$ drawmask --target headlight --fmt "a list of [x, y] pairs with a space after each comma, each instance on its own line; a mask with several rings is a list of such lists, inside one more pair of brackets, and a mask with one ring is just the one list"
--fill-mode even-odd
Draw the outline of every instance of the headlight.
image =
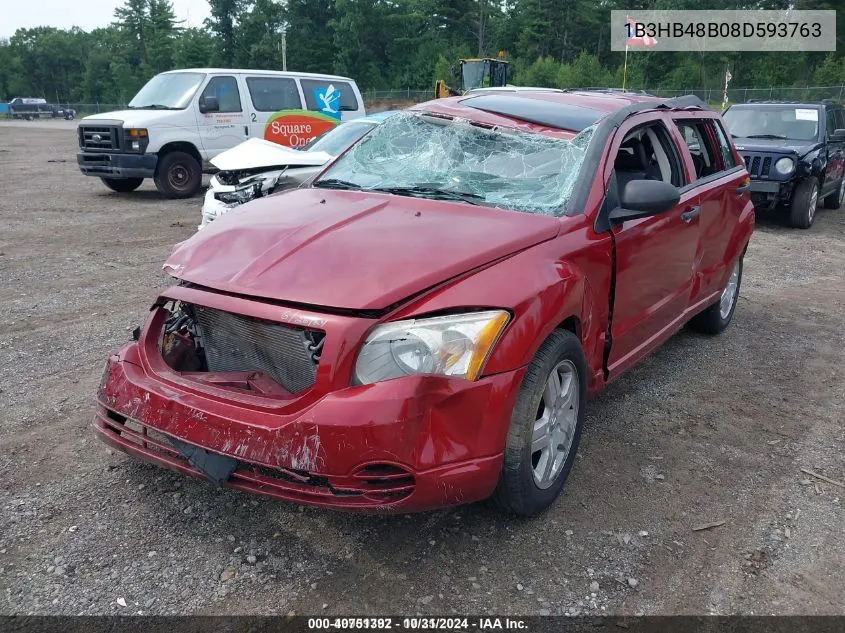
[[129, 151], [140, 153], [144, 153], [148, 144], [148, 130], [144, 128], [125, 128], [124, 132], [126, 139], [126, 146]]
[[780, 174], [784, 175], [788, 174], [792, 172], [794, 168], [794, 162], [791, 158], [783, 157], [776, 161], [775, 166], [775, 170]]
[[230, 191], [222, 192], [215, 192], [214, 197], [218, 200], [226, 204], [237, 205], [245, 203], [254, 198], [260, 188], [260, 183], [256, 183]]
[[370, 333], [360, 351], [356, 364], [354, 378], [355, 384], [369, 384], [409, 375], [429, 374], [463, 378], [473, 381], [477, 378], [486, 359], [509, 319], [509, 314], [501, 310], [489, 311], [401, 321], [381, 325]]

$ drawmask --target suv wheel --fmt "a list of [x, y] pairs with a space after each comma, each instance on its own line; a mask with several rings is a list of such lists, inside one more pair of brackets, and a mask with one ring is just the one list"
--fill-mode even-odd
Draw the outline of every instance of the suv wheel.
[[830, 209], [838, 209], [842, 205], [843, 199], [845, 196], [845, 176], [842, 177], [838, 190], [824, 198], [824, 207]]
[[198, 161], [188, 153], [179, 151], [171, 151], [159, 159], [155, 177], [155, 184], [160, 193], [169, 198], [184, 198], [191, 197], [199, 191], [202, 181], [201, 167]]
[[102, 182], [110, 189], [116, 192], [125, 193], [131, 192], [140, 187], [143, 182], [144, 178], [111, 178], [101, 177]]
[[732, 318], [738, 299], [742, 277], [743, 262], [741, 256], [735, 263], [730, 276], [722, 293], [718, 300], [696, 316], [690, 321], [690, 325], [693, 329], [706, 334], [717, 334], [726, 329]]
[[581, 345], [577, 337], [569, 331], [557, 330], [544, 342], [528, 367], [513, 410], [504, 453], [503, 467], [493, 499], [503, 510], [522, 516], [531, 516], [547, 508], [558, 496], [573, 465], [585, 417], [587, 366]]
[[818, 181], [814, 178], [807, 178], [798, 183], [793, 194], [793, 198], [790, 208], [790, 223], [792, 227], [797, 228], [808, 229], [812, 226], [817, 208], [818, 198]]

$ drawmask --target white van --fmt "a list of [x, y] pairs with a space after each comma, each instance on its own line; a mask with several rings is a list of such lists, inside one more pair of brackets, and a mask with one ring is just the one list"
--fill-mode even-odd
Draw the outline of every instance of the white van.
[[84, 175], [100, 177], [113, 191], [129, 192], [138, 188], [145, 178], [154, 178], [158, 190], [167, 197], [178, 198], [193, 196], [201, 186], [203, 165], [218, 154], [250, 138], [261, 138], [291, 147], [301, 147], [341, 121], [365, 116], [365, 111], [360, 92], [354, 80], [341, 76], [277, 71], [214, 69], [187, 69], [166, 72], [155, 76], [143, 87], [124, 110], [85, 117], [78, 126], [79, 151], [76, 158]]

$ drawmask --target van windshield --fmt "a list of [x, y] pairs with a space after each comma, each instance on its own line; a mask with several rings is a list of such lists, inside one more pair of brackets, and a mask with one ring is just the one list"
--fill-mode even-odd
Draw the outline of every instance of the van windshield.
[[186, 108], [204, 79], [205, 75], [201, 73], [189, 73], [170, 73], [157, 75], [148, 81], [145, 85], [128, 104], [129, 109], [172, 109], [177, 110]]

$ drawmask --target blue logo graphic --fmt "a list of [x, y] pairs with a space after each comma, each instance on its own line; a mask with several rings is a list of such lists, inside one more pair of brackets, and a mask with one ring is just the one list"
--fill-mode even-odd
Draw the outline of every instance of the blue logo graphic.
[[320, 112], [339, 120], [341, 118], [340, 107], [340, 91], [336, 89], [330, 84], [327, 88], [323, 89], [315, 88], [314, 93], [317, 106]]

